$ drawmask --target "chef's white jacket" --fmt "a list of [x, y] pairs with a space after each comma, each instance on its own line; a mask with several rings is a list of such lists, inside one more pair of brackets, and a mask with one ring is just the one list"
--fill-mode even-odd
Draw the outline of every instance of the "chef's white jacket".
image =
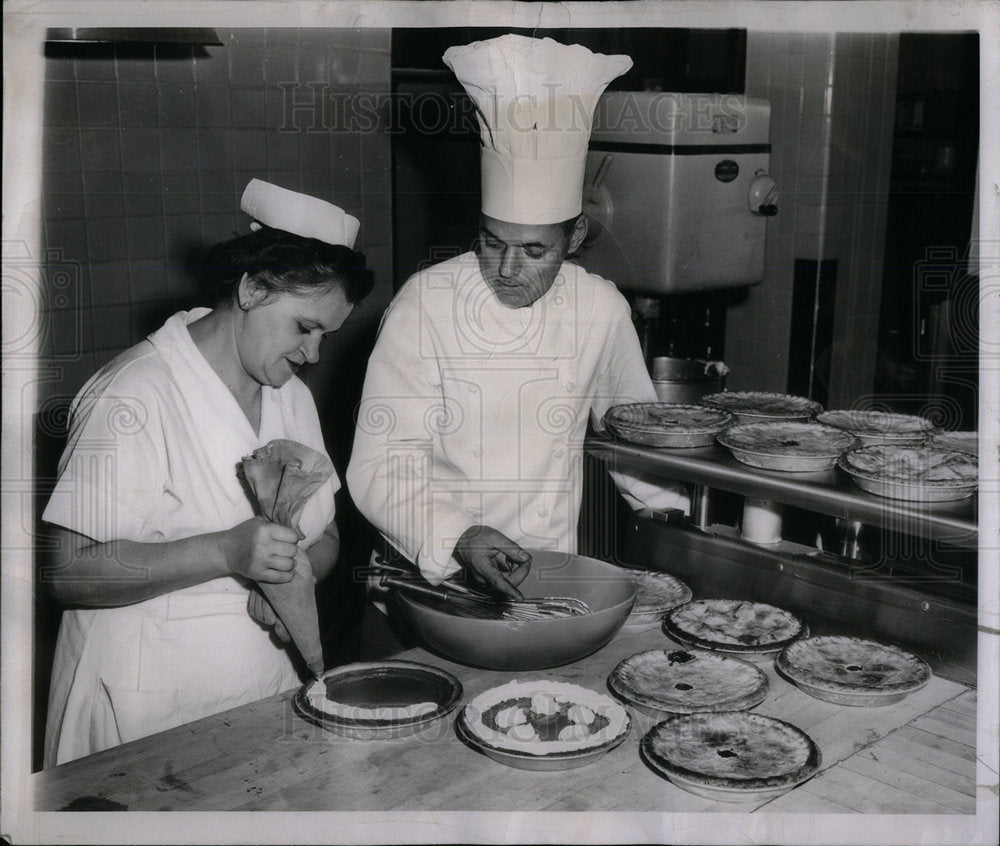
[[[418, 273], [402, 287], [386, 312], [368, 367], [347, 481], [352, 497], [365, 517], [435, 584], [460, 567], [450, 554], [463, 531], [476, 524], [491, 525], [525, 548], [574, 551], [583, 480], [583, 446], [590, 414], [599, 426], [604, 413], [612, 404], [657, 400], [631, 319], [629, 305], [612, 283], [566, 261], [549, 291], [529, 307], [510, 309], [498, 302], [480, 272], [475, 253], [467, 253]], [[656, 485], [617, 472], [616, 482], [633, 507], [688, 507], [683, 487]]]
[[[254, 516], [251, 503], [236, 472], [239, 460], [273, 438], [291, 438], [325, 453], [316, 407], [308, 388], [295, 377], [279, 389], [262, 387], [260, 432], [255, 433], [238, 403], [197, 348], [185, 326], [208, 312], [206, 308], [175, 314], [158, 331], [105, 366], [85, 385], [71, 407], [71, 429], [58, 480], [42, 518], [102, 542], [118, 539], [155, 543], [228, 529]], [[228, 575], [123, 607], [64, 609], [56, 647], [46, 733], [45, 765], [60, 763], [295, 687], [300, 680], [287, 650], [247, 614], [248, 582]], [[334, 495], [340, 484], [335, 474], [307, 503], [301, 519], [305, 547], [317, 540], [334, 516]], [[120, 579], [142, 579], [142, 574], [122, 566]]]

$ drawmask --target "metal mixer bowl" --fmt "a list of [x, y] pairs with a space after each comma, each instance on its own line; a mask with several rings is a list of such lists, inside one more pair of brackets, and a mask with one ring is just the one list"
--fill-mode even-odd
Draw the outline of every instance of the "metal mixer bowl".
[[657, 397], [661, 402], [690, 404], [697, 403], [701, 397], [724, 390], [727, 370], [723, 364], [721, 373], [716, 366], [709, 367], [709, 362], [704, 360], [663, 357], [655, 357], [650, 373]]
[[591, 612], [580, 616], [526, 621], [486, 620], [459, 616], [431, 600], [425, 602], [399, 592], [395, 594], [399, 609], [408, 623], [427, 646], [460, 663], [496, 670], [536, 670], [566, 664], [592, 653], [608, 643], [624, 624], [633, 606], [637, 591], [635, 583], [621, 568], [583, 556], [547, 551], [529, 550], [533, 558], [531, 571], [519, 587], [525, 597], [560, 596], [578, 597], [589, 605]]

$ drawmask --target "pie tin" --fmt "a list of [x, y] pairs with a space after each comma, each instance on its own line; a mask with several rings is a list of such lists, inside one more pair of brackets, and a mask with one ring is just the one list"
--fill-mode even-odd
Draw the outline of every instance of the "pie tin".
[[[688, 448], [712, 445], [719, 431], [734, 423], [733, 415], [700, 405], [673, 403], [660, 403], [651, 402], [615, 405], [604, 414], [604, 424], [620, 439], [639, 445], [666, 448]], [[656, 411], [675, 416], [678, 420], [674, 427], [649, 419], [649, 414]], [[685, 414], [696, 414], [703, 418], [708, 413], [714, 414], [714, 419], [708, 422], [703, 421], [686, 424], [682, 421]]]
[[899, 445], [916, 445], [924, 442], [939, 430], [929, 419], [916, 415], [909, 415], [873, 410], [858, 410], [850, 409], [825, 411], [817, 415], [817, 422], [849, 432], [857, 438], [863, 446], [882, 444]]
[[[930, 502], [955, 501], [970, 498], [978, 487], [978, 478], [966, 480], [927, 480], [898, 478], [892, 478], [861, 469], [851, 463], [853, 456], [868, 450], [886, 450], [886, 445], [876, 445], [849, 451], [839, 458], [837, 464], [862, 489], [882, 497], [909, 501]], [[944, 450], [934, 447], [893, 447], [901, 453], [908, 450], [915, 450], [930, 453], [948, 453], [965, 456], [978, 464], [977, 456], [955, 450]]]
[[[639, 652], [621, 661], [609, 675], [608, 684], [613, 693], [640, 712], [658, 719], [674, 714], [746, 710], [754, 707], [766, 698], [769, 688], [768, 676], [761, 669], [750, 663], [735, 657], [699, 650], [668, 649]], [[655, 678], [654, 688], [647, 683]]]
[[799, 728], [781, 720], [743, 711], [703, 713], [672, 716], [654, 726], [643, 738], [640, 747], [644, 759], [655, 771], [686, 791], [709, 799], [726, 802], [762, 802], [771, 800], [811, 778], [819, 769], [822, 759], [820, 750], [811, 738]]
[[397, 660], [361, 662], [341, 666], [325, 672], [322, 677], [327, 687], [327, 695], [332, 701], [359, 708], [404, 707], [425, 702], [435, 702], [436, 710], [420, 716], [390, 719], [355, 718], [327, 713], [318, 709], [311, 703], [308, 692], [312, 682], [302, 685], [293, 698], [293, 708], [306, 720], [338, 735], [358, 739], [392, 738], [405, 736], [418, 732], [450, 713], [459, 703], [463, 694], [462, 685], [456, 677], [441, 669], [416, 662]]
[[[736, 459], [742, 463], [763, 469], [791, 472], [818, 472], [833, 469], [839, 457], [846, 451], [859, 446], [859, 441], [853, 436], [837, 428], [809, 422], [783, 421], [779, 423], [744, 424], [726, 429], [719, 434], [717, 440], [731, 452]], [[813, 448], [807, 453], [791, 451], [793, 447], [799, 446], [792, 431], [786, 440], [791, 442], [785, 450], [780, 445], [770, 446], [766, 449], [757, 449], [740, 442], [740, 436], [760, 432], [766, 434], [770, 428], [779, 426], [792, 429], [801, 433], [821, 433], [829, 438], [829, 447]]]
[[[733, 414], [737, 423], [789, 421], [808, 421], [823, 410], [822, 404], [804, 397], [774, 392], [747, 391], [743, 392], [724, 392], [704, 396], [699, 402], [705, 406]], [[784, 402], [788, 408], [778, 411], [772, 406], [776, 402]]]
[[932, 677], [930, 666], [918, 656], [894, 646], [865, 639], [841, 636], [817, 636], [792, 643], [776, 657], [775, 668], [803, 691], [816, 698], [837, 704], [862, 707], [880, 707], [898, 702], [927, 685]]
[[[789, 612], [771, 605], [741, 600], [713, 599], [702, 599], [687, 603], [668, 612], [662, 626], [664, 633], [680, 643], [713, 651], [741, 654], [762, 654], [782, 651], [784, 647], [798, 639], [808, 635], [808, 626]], [[794, 631], [791, 636], [754, 642], [747, 640], [740, 642], [741, 634], [734, 629], [731, 639], [716, 639], [695, 634], [685, 628], [685, 617], [701, 605], [707, 608], [717, 607], [719, 612], [732, 615], [740, 605], [749, 605], [759, 609], [767, 609], [789, 622]]]

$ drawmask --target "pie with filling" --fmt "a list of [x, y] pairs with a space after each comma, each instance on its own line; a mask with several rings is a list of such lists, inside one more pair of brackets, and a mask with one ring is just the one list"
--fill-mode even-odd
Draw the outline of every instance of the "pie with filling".
[[621, 698], [654, 716], [669, 713], [684, 713], [739, 710], [750, 708], [760, 703], [766, 696], [769, 686], [766, 674], [754, 665], [734, 657], [703, 651], [678, 649], [674, 650], [652, 650], [633, 655], [621, 662], [609, 675], [609, 687]]
[[655, 622], [668, 611], [692, 599], [692, 590], [680, 580], [666, 573], [642, 570], [625, 570], [637, 587], [637, 595], [631, 612], [627, 622]]
[[978, 456], [978, 431], [947, 431], [934, 435], [927, 444], [931, 446], [963, 452]]
[[618, 405], [611, 408], [605, 413], [604, 422], [609, 429], [623, 439], [644, 445], [663, 446], [677, 445], [684, 446], [705, 445], [713, 443], [715, 434], [734, 422], [734, 418], [726, 412], [697, 405], [649, 402]]
[[789, 789], [813, 776], [821, 763], [821, 753], [815, 743], [797, 727], [780, 720], [753, 713], [735, 712], [701, 713], [672, 716], [655, 726], [643, 739], [642, 751], [653, 766], [681, 787], [697, 794], [725, 800], [764, 799]]
[[740, 419], [809, 419], [822, 410], [822, 406], [817, 402], [804, 397], [774, 392], [731, 392], [725, 391], [703, 397], [700, 401], [704, 405], [734, 414]]
[[806, 635], [808, 630], [800, 620], [787, 611], [764, 603], [727, 599], [706, 599], [692, 601], [669, 612], [664, 623], [664, 632], [681, 642], [722, 652], [777, 652], [792, 641]]
[[978, 483], [978, 463], [975, 456], [962, 452], [932, 447], [912, 447], [881, 445], [873, 445], [848, 452], [842, 458], [842, 466], [847, 472], [876, 480], [883, 481], [938, 486], [973, 484]]
[[811, 457], [835, 457], [858, 444], [853, 436], [838, 429], [813, 423], [785, 421], [781, 422], [743, 424], [726, 429], [719, 437], [719, 442], [728, 447], [760, 454]]
[[306, 689], [306, 700], [311, 707], [324, 714], [345, 720], [361, 720], [392, 721], [409, 720], [434, 713], [440, 707], [439, 703], [429, 701], [396, 706], [344, 704], [329, 699], [325, 679], [317, 678]]
[[462, 725], [474, 741], [486, 747], [507, 752], [541, 756], [582, 752], [614, 744], [625, 737], [630, 727], [630, 720], [624, 708], [609, 697], [577, 685], [549, 680], [513, 681], [480, 694], [464, 707], [461, 717]]
[[929, 420], [920, 416], [891, 413], [877, 410], [834, 410], [823, 412], [817, 416], [817, 422], [848, 431], [862, 439], [866, 443], [877, 443], [883, 441], [894, 443], [920, 441], [932, 435], [936, 430], [936, 426]]
[[893, 646], [864, 639], [840, 636], [820, 636], [798, 641], [785, 648], [776, 659], [776, 667], [802, 689], [819, 698], [844, 704], [867, 705], [887, 704], [925, 686], [931, 678], [930, 667], [917, 656]]

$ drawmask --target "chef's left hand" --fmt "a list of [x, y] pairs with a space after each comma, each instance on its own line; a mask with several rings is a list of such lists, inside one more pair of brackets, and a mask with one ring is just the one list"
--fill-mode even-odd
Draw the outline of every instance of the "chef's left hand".
[[285, 626], [276, 613], [271, 605], [258, 587], [254, 585], [250, 590], [247, 607], [249, 616], [264, 626], [273, 628], [275, 634], [283, 643], [289, 643], [291, 638]]
[[473, 577], [487, 586], [491, 592], [514, 599], [523, 599], [522, 593], [515, 587], [522, 582], [529, 572], [531, 564], [531, 555], [496, 529], [488, 526], [477, 525], [469, 528], [462, 535], [454, 548], [454, 556]]

